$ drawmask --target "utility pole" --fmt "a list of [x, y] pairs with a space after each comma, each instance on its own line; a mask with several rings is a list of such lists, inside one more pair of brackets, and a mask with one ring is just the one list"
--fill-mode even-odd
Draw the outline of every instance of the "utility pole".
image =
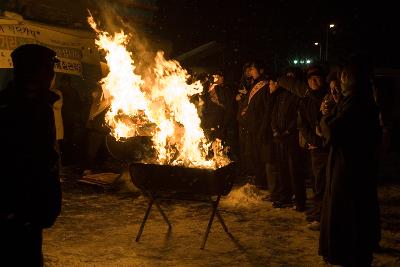
[[332, 23], [330, 24], [328, 24], [324, 27], [326, 27], [326, 32], [325, 47], [326, 51], [325, 52], [325, 60], [328, 61], [328, 51], [329, 39], [329, 35], [330, 29], [336, 28], [335, 27], [336, 25]]
[[319, 60], [322, 61], [322, 44], [318, 42], [315, 42], [314, 45], [319, 47]]

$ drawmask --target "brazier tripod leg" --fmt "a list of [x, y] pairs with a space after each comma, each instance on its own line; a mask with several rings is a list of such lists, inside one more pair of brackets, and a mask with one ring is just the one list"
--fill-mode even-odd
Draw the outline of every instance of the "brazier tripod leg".
[[138, 233], [136, 238], [136, 242], [138, 242], [139, 241], [141, 236], [146, 222], [150, 213], [152, 206], [154, 202], [154, 199], [152, 198], [150, 198], [150, 201], [146, 212], [143, 220]]
[[172, 226], [163, 210], [161, 208], [157, 201], [154, 201], [154, 202], [156, 206], [156, 207], [161, 214], [166, 223], [167, 223], [169, 230], [173, 227]]
[[213, 208], [211, 215], [203, 240], [201, 247], [201, 249], [204, 249], [209, 233], [213, 222], [213, 220], [217, 211], [217, 208], [220, 200], [220, 196], [218, 196], [217, 200], [212, 202]]
[[217, 217], [221, 224], [225, 232], [230, 236], [231, 236], [231, 234], [228, 229], [219, 211], [217, 209], [216, 212]]

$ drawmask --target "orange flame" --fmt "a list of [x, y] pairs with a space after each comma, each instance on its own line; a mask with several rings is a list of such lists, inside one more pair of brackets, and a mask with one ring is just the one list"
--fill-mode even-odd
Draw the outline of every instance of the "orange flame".
[[[111, 129], [111, 134], [118, 140], [139, 135], [146, 125], [154, 124], [157, 128], [146, 132], [151, 134], [154, 147], [157, 152], [157, 162], [164, 164], [206, 168], [217, 168], [230, 163], [219, 140], [211, 142], [206, 139], [203, 130], [200, 126], [201, 122], [195, 105], [190, 101], [190, 97], [203, 91], [200, 81], [190, 84], [186, 83], [190, 76], [184, 68], [176, 61], [164, 59], [163, 52], [157, 53], [153, 70], [154, 79], [146, 79], [146, 85], [140, 75], [135, 74], [135, 67], [131, 52], [127, 51], [126, 47], [129, 37], [122, 31], [113, 35], [98, 29], [93, 17], [89, 17], [88, 22], [97, 34], [96, 45], [106, 52], [106, 60], [110, 70], [107, 76], [100, 81], [103, 90], [111, 99], [111, 106], [109, 111], [106, 115], [106, 121]], [[206, 159], [211, 144], [214, 152], [214, 159]], [[143, 88], [150, 88], [145, 94]]]

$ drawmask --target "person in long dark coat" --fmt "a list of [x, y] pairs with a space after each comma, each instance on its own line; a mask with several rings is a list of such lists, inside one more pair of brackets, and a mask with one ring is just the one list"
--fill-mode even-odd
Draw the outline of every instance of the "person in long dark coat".
[[249, 150], [246, 146], [246, 138], [247, 134], [246, 123], [244, 120], [245, 117], [241, 115], [243, 110], [247, 107], [248, 96], [253, 84], [253, 79], [250, 74], [250, 63], [246, 63], [243, 68], [243, 71], [236, 97], [235, 96], [236, 104], [236, 115], [238, 138], [239, 168], [240, 174], [238, 175], [245, 177], [249, 176], [253, 173], [252, 166], [251, 158], [249, 154]]
[[278, 86], [277, 76], [270, 76], [270, 83], [269, 87], [272, 94], [276, 95], [272, 110], [271, 119], [271, 125], [273, 137], [273, 141], [276, 147], [276, 152], [275, 156], [278, 167], [278, 176], [276, 192], [275, 195], [271, 189], [271, 196], [277, 195], [278, 199], [273, 202], [273, 206], [278, 208], [287, 206], [288, 207], [293, 206], [292, 199], [292, 195], [295, 194], [295, 207], [297, 211], [305, 211], [306, 189], [305, 182], [300, 161], [300, 150], [297, 125], [297, 117], [300, 100], [297, 96]]
[[52, 227], [61, 210], [61, 189], [58, 170], [58, 155], [56, 151], [56, 141], [53, 108], [53, 103], [58, 99], [57, 95], [49, 90], [54, 76], [55, 51], [39, 45], [28, 44], [19, 47], [13, 51], [11, 55], [14, 66], [14, 81], [0, 93], [0, 123], [2, 127], [0, 134], [0, 145], [3, 156], [0, 162], [0, 247], [0, 266], [43, 266], [42, 245], [42, 229]]
[[254, 81], [248, 97], [246, 106], [243, 109], [240, 115], [245, 126], [246, 132], [246, 143], [245, 147], [249, 149], [249, 152], [252, 163], [255, 176], [253, 183], [258, 187], [262, 189], [267, 189], [266, 169], [265, 171], [266, 153], [265, 138], [261, 137], [266, 134], [260, 133], [260, 129], [263, 124], [265, 113], [267, 109], [267, 98], [269, 94], [268, 83], [264, 74], [264, 70], [265, 68], [261, 62], [252, 62], [250, 65], [250, 73]]
[[377, 197], [377, 172], [378, 166], [377, 153], [380, 135], [378, 108], [374, 101], [366, 64], [355, 61], [345, 66], [341, 74], [342, 97], [332, 115], [324, 117], [321, 122], [322, 134], [330, 145], [330, 149], [327, 167], [327, 179], [322, 211], [319, 250], [319, 254], [328, 262], [335, 265], [352, 266], [370, 266], [373, 259], [373, 250], [378, 246], [380, 237], [379, 214], [379, 207]]

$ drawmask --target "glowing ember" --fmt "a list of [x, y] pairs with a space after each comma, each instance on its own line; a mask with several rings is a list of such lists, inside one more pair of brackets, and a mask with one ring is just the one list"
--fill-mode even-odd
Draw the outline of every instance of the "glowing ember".
[[[177, 165], [205, 168], [216, 168], [227, 165], [229, 161], [219, 139], [212, 142], [206, 140], [203, 130], [200, 126], [201, 121], [194, 104], [190, 102], [190, 96], [201, 93], [203, 89], [200, 81], [190, 84], [186, 83], [190, 75], [180, 65], [177, 61], [164, 59], [163, 52], [157, 52], [152, 77], [146, 80], [146, 84], [139, 75], [135, 74], [135, 67], [132, 55], [126, 48], [129, 36], [122, 31], [113, 35], [98, 29], [92, 17], [88, 17], [88, 22], [97, 34], [96, 45], [106, 52], [106, 60], [110, 71], [107, 76], [100, 81], [103, 91], [111, 97], [111, 106], [105, 120], [111, 129], [111, 134], [118, 140], [142, 134], [149, 125], [157, 125], [151, 129], [145, 132], [151, 135], [154, 146], [157, 152], [157, 161], [162, 164]], [[206, 160], [210, 146], [214, 153], [214, 157]], [[145, 92], [144, 88], [149, 88]]]

